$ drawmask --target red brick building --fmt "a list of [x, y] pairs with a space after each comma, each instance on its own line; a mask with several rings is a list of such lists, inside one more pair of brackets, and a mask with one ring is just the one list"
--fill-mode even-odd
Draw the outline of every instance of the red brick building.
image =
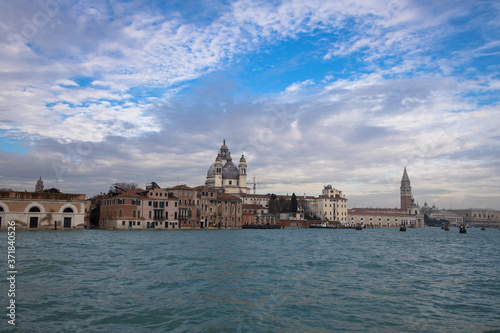
[[166, 190], [161, 188], [155, 183], [151, 183], [146, 185], [146, 190], [138, 189], [122, 189], [117, 187], [115, 191], [107, 194], [102, 198], [100, 206], [100, 216], [99, 227], [105, 229], [136, 229], [159, 228], [179, 228], [180, 226], [178, 219], [178, 198]]

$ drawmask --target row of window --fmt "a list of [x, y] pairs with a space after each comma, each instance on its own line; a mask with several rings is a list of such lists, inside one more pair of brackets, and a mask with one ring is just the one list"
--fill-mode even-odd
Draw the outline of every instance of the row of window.
[[[479, 213], [477, 217], [475, 213], [473, 216], [473, 218], [479, 217], [478, 218], [484, 217], [482, 218], [494, 218], [494, 215], [490, 215], [492, 216], [484, 214], [483, 215], [482, 217], [481, 214], [480, 215]], [[466, 216], [467, 218], [469, 214], [467, 212]], [[497, 219], [499, 218], [497, 215]]]
[[[163, 192], [155, 192], [151, 193], [150, 191], [150, 196], [161, 196], [159, 197], [163, 196]], [[168, 193], [165, 193], [165, 197], [168, 197]]]
[[[149, 201], [148, 204], [148, 206], [155, 208], [162, 208], [170, 206], [168, 201]], [[174, 201], [174, 207], [177, 207], [177, 201]]]
[[[136, 226], [141, 226], [141, 221], [128, 221], [128, 223], [129, 227]], [[163, 225], [163, 221], [158, 222], [159, 221], [154, 222], [147, 222], [149, 228], [151, 226], [156, 226], [160, 225], [161, 226]], [[167, 229], [169, 222], [171, 226], [175, 226], [179, 223], [177, 222], [171, 222], [165, 221], [165, 229], [166, 227]], [[122, 221], [122, 226], [126, 226], [126, 221]]]
[[[360, 220], [363, 221], [364, 219], [364, 217], [361, 217]], [[371, 217], [368, 219], [371, 221], [374, 219]], [[355, 220], [354, 219], [354, 217], [351, 217], [351, 221]], [[382, 221], [382, 220], [379, 216], [378, 221]], [[390, 218], [387, 218], [387, 221], [390, 221]], [[396, 217], [395, 219], [396, 223], [398, 220]]]
[[[119, 199], [109, 199], [103, 200], [103, 202], [102, 204], [107, 206], [112, 205], [124, 205], [125, 203], [125, 199], [121, 199], [117, 198]], [[141, 203], [141, 201], [132, 199], [132, 205], [140, 205]]]

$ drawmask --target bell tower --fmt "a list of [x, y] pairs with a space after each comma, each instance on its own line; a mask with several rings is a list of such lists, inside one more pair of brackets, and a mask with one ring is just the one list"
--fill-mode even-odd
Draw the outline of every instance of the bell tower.
[[246, 171], [247, 167], [246, 160], [243, 154], [240, 159], [238, 167], [239, 169], [239, 184], [240, 188], [246, 188], [247, 184], [247, 175]]
[[406, 166], [405, 165], [403, 176], [401, 181], [400, 194], [400, 198], [401, 210], [402, 210], [406, 211], [409, 206], [411, 206], [412, 202], [412, 197], [410, 181], [406, 170]]
[[44, 190], [43, 180], [41, 179], [41, 175], [40, 177], [36, 184], [35, 188], [35, 192], [43, 192]]
[[220, 154], [218, 154], [215, 164], [214, 163], [215, 169], [215, 188], [217, 188], [222, 187], [223, 183], [222, 176], [222, 167], [223, 169], [222, 160]]

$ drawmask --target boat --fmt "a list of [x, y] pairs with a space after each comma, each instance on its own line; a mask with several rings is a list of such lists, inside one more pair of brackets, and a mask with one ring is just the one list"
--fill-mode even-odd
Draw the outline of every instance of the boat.
[[482, 228], [481, 226], [481, 230], [483, 230], [483, 231], [487, 229], [483, 226]]
[[362, 224], [357, 224], [355, 228], [355, 230], [361, 230], [364, 228], [360, 225]]
[[406, 229], [406, 226], [402, 225], [401, 224], [400, 231], [404, 231], [405, 233]]
[[443, 226], [443, 230], [448, 231], [450, 230], [449, 226], [450, 225], [446, 224], [444, 225]]
[[459, 226], [459, 233], [465, 234], [466, 233], [467, 233], [465, 225], [464, 226], [463, 224]]
[[337, 226], [335, 225], [331, 225], [327, 222], [324, 222], [320, 224], [312, 224], [308, 227], [311, 228], [322, 228], [333, 229], [337, 229]]

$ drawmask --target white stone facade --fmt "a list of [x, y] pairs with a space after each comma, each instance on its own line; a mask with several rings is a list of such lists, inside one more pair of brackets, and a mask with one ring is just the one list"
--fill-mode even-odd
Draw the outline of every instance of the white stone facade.
[[0, 192], [0, 229], [7, 229], [9, 221], [15, 221], [16, 228], [33, 230], [44, 229], [56, 230], [67, 229], [84, 228], [85, 224], [85, 194], [73, 194], [38, 192], [11, 192]]

